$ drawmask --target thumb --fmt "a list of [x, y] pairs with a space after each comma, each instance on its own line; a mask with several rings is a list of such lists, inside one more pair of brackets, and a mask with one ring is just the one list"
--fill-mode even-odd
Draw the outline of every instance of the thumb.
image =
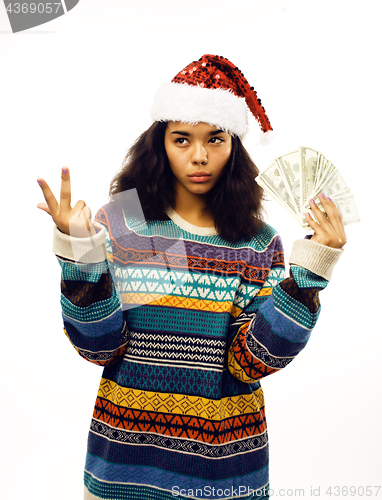
[[50, 215], [52, 215], [48, 206], [47, 203], [40, 203], [37, 205], [37, 209], [38, 208], [44, 211]]

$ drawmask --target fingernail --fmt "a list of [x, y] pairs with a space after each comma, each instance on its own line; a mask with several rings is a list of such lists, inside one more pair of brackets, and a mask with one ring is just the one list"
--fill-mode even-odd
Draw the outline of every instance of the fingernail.
[[312, 204], [316, 204], [315, 203], [314, 199], [312, 199], [310, 200]]
[[37, 182], [41, 188], [42, 185], [42, 181], [38, 179]]
[[330, 201], [332, 201], [330, 197], [326, 198]]
[[311, 218], [310, 212], [309, 214], [307, 211], [306, 216], [306, 217]]
[[65, 174], [69, 171], [68, 170], [67, 168], [62, 168], [62, 173]]
[[325, 199], [325, 195], [322, 193], [320, 194], [321, 198]]

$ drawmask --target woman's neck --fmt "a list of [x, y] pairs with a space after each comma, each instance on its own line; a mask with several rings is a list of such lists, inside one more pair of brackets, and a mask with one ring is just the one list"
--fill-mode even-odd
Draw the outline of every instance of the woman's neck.
[[190, 195], [192, 196], [176, 196], [174, 211], [183, 219], [193, 225], [200, 227], [214, 227], [214, 220], [212, 216], [206, 208], [206, 203], [204, 198], [200, 196]]

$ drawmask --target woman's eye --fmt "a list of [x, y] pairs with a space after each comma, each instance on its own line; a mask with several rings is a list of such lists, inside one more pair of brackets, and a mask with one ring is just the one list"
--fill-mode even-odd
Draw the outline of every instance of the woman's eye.
[[181, 144], [182, 145], [186, 143], [187, 141], [187, 139], [182, 137], [178, 138], [175, 141], [175, 143]]
[[210, 142], [214, 144], [218, 144], [224, 142], [224, 140], [222, 138], [218, 137], [212, 137], [210, 140]]

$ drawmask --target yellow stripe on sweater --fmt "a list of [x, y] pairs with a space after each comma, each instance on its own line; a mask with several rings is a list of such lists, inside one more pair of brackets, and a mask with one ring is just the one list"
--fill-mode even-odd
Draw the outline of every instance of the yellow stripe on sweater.
[[196, 299], [187, 297], [168, 295], [156, 294], [138, 293], [131, 292], [127, 293], [121, 293], [122, 302], [125, 304], [130, 304], [139, 305], [146, 304], [171, 307], [196, 310], [200, 310], [220, 313], [231, 312], [232, 306], [232, 302], [228, 301], [220, 301], [201, 299]]
[[108, 400], [117, 405], [139, 410], [195, 416], [212, 420], [222, 420], [234, 416], [259, 412], [264, 405], [264, 399], [262, 389], [260, 388], [252, 393], [223, 398], [220, 400], [214, 400], [196, 396], [145, 391], [122, 387], [116, 383], [102, 377], [99, 389], [98, 396]]
[[272, 287], [266, 287], [268, 288], [263, 288], [258, 292], [257, 297], [264, 296], [268, 296], [272, 295]]
[[[204, 299], [198, 299], [186, 297], [153, 293], [145, 293], [133, 292], [123, 293], [122, 291], [121, 295], [122, 303], [125, 304], [137, 305], [148, 304], [155, 306], [163, 306], [211, 312], [222, 313], [229, 313], [236, 318], [241, 314], [242, 308], [232, 304], [232, 301], [220, 301]], [[264, 289], [261, 289], [257, 295], [258, 297], [265, 296], [270, 296], [272, 293], [272, 288], [268, 288]]]

